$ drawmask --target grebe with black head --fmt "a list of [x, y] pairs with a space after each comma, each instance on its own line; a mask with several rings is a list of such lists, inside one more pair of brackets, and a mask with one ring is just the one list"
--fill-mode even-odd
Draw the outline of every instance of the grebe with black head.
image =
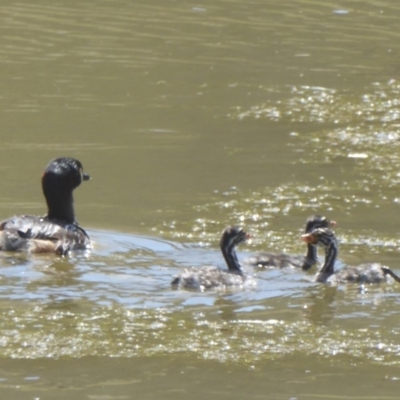
[[186, 269], [178, 276], [173, 279], [172, 284], [173, 288], [197, 290], [203, 291], [213, 289], [240, 288], [247, 286], [254, 286], [256, 283], [253, 278], [244, 273], [237, 257], [235, 247], [248, 239], [250, 235], [240, 228], [236, 226], [229, 226], [224, 229], [220, 242], [220, 248], [229, 270], [222, 270], [214, 266], [204, 266], [197, 268]]
[[400, 278], [388, 267], [378, 263], [364, 264], [356, 266], [347, 266], [336, 272], [334, 266], [338, 252], [338, 243], [333, 231], [328, 228], [318, 228], [309, 233], [302, 235], [302, 240], [309, 244], [317, 245], [323, 247], [325, 251], [325, 263], [315, 277], [316, 282], [326, 282], [336, 284], [349, 282], [356, 283], [379, 283], [389, 281], [388, 276], [400, 283]]
[[[244, 264], [249, 266], [263, 268], [302, 268], [303, 270], [307, 270], [317, 263], [317, 247], [311, 244], [307, 244], [307, 252], [306, 256], [298, 255], [292, 255], [284, 253], [273, 253], [263, 252], [255, 255], [243, 261]], [[308, 233], [317, 228], [324, 227], [332, 227], [336, 226], [336, 222], [328, 219], [326, 217], [318, 215], [313, 215], [306, 220], [305, 233]]]
[[73, 202], [73, 190], [79, 186], [82, 182], [90, 179], [89, 175], [83, 172], [83, 167], [80, 161], [69, 157], [56, 158], [47, 165], [42, 177], [42, 187], [48, 208], [46, 216], [39, 216], [23, 215], [15, 216], [0, 222], [0, 251], [22, 251], [26, 250], [33, 253], [52, 252], [63, 255], [71, 250], [86, 249], [90, 247], [90, 239], [85, 230], [79, 226], [75, 218]]

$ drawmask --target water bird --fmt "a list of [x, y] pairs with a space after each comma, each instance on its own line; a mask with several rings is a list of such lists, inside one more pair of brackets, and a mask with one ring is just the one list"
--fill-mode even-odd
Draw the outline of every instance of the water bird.
[[392, 277], [395, 281], [400, 283], [400, 278], [388, 267], [378, 263], [364, 264], [356, 266], [347, 266], [338, 271], [333, 270], [338, 253], [338, 243], [334, 233], [330, 228], [318, 228], [310, 232], [302, 235], [302, 240], [309, 244], [317, 245], [323, 247], [325, 251], [325, 262], [315, 278], [316, 282], [328, 282], [334, 284], [344, 283], [348, 282], [365, 284], [366, 283], [379, 283], [389, 281], [388, 276]]
[[79, 226], [75, 218], [73, 202], [73, 190], [79, 186], [82, 182], [90, 179], [89, 175], [83, 172], [83, 167], [80, 161], [69, 157], [63, 157], [52, 160], [47, 166], [42, 176], [42, 189], [47, 205], [47, 214], [43, 216], [21, 215], [14, 216], [0, 222], [0, 251], [27, 251], [31, 253], [55, 253], [64, 255], [71, 250], [84, 249], [90, 247], [90, 239], [85, 230]]
[[179, 289], [187, 289], [204, 291], [212, 289], [239, 288], [246, 286], [254, 286], [255, 282], [253, 278], [244, 273], [238, 260], [235, 248], [241, 243], [245, 242], [250, 236], [246, 231], [236, 226], [228, 226], [223, 230], [220, 242], [220, 248], [229, 270], [222, 270], [214, 266], [203, 266], [199, 268], [194, 268], [186, 269], [179, 275], [172, 280], [172, 286]]
[[[303, 270], [307, 270], [317, 263], [317, 247], [307, 242], [307, 252], [306, 256], [298, 255], [293, 255], [282, 253], [272, 253], [264, 252], [256, 254], [248, 259], [244, 260], [244, 264], [254, 267], [267, 268], [302, 268]], [[329, 219], [323, 216], [317, 215], [313, 215], [307, 219], [305, 227], [305, 233], [312, 232], [315, 228], [332, 227], [336, 226], [336, 222]]]

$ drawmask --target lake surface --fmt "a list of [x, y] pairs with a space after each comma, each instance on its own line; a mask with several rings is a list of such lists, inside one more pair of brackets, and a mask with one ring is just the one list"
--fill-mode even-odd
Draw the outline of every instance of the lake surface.
[[63, 155], [78, 158], [92, 177], [74, 192], [77, 218], [93, 239], [93, 250], [65, 257], [0, 254], [0, 394], [6, 399], [117, 399], [242, 398], [246, 397], [276, 400], [335, 399], [398, 399], [400, 384], [400, 287], [394, 284], [373, 286], [343, 285], [336, 287], [313, 283], [313, 271], [246, 269], [258, 282], [254, 289], [206, 293], [171, 290], [170, 282], [183, 268], [208, 264], [225, 267], [218, 246], [222, 229], [229, 224], [241, 225], [252, 234], [252, 240], [238, 249], [241, 260], [259, 251], [306, 253], [300, 238], [306, 218], [317, 212], [337, 221], [341, 263], [382, 262], [400, 274], [399, 258], [400, 164], [400, 31], [400, 4], [390, 0], [334, 3], [301, 1], [134, 2], [119, 0], [4, 2], [0, 5], [0, 114], [2, 123], [0, 148], [2, 179], [0, 202], [0, 218], [18, 214], [44, 214], [46, 210], [39, 177], [50, 160]]

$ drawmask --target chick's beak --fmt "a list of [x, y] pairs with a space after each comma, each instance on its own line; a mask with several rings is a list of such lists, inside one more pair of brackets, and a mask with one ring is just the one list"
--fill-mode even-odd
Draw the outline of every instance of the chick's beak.
[[301, 236], [301, 240], [309, 244], [315, 244], [317, 241], [316, 237], [313, 235], [309, 233], [308, 234], [304, 234]]

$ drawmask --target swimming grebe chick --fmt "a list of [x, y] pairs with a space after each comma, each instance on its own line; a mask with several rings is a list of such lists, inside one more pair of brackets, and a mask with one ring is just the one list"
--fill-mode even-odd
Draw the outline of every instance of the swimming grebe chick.
[[90, 246], [90, 240], [88, 235], [78, 224], [75, 218], [73, 203], [73, 190], [79, 186], [82, 182], [90, 179], [89, 175], [83, 172], [83, 167], [79, 160], [67, 157], [52, 160], [46, 168], [42, 177], [42, 187], [48, 210], [44, 217], [27, 215], [15, 216], [0, 222], [0, 251], [22, 251], [26, 250], [33, 253], [52, 252], [59, 254], [66, 254], [69, 250], [85, 249]]
[[395, 281], [400, 282], [400, 278], [388, 267], [378, 263], [366, 264], [362, 264], [358, 266], [347, 266], [340, 270], [335, 272], [334, 267], [338, 252], [338, 243], [333, 231], [328, 228], [319, 228], [309, 233], [302, 235], [302, 240], [309, 244], [318, 245], [325, 249], [325, 260], [324, 264], [314, 279], [318, 282], [328, 282], [334, 284], [350, 282], [355, 283], [379, 283], [389, 281], [388, 276], [391, 276]]
[[[307, 252], [306, 256], [298, 255], [293, 255], [282, 253], [272, 253], [262, 252], [251, 257], [243, 262], [246, 265], [263, 268], [302, 268], [303, 270], [307, 270], [317, 263], [317, 247], [311, 244], [307, 244]], [[313, 215], [306, 220], [305, 233], [312, 232], [314, 229], [322, 227], [334, 227], [337, 222], [327, 219], [326, 217], [318, 215]]]
[[229, 226], [224, 229], [220, 242], [220, 248], [229, 270], [222, 270], [213, 266], [205, 266], [198, 268], [185, 269], [179, 276], [175, 277], [171, 283], [173, 287], [181, 289], [190, 289], [203, 291], [213, 289], [235, 287], [251, 286], [255, 285], [255, 281], [244, 273], [237, 258], [235, 247], [248, 239], [250, 235], [240, 228], [235, 226]]

